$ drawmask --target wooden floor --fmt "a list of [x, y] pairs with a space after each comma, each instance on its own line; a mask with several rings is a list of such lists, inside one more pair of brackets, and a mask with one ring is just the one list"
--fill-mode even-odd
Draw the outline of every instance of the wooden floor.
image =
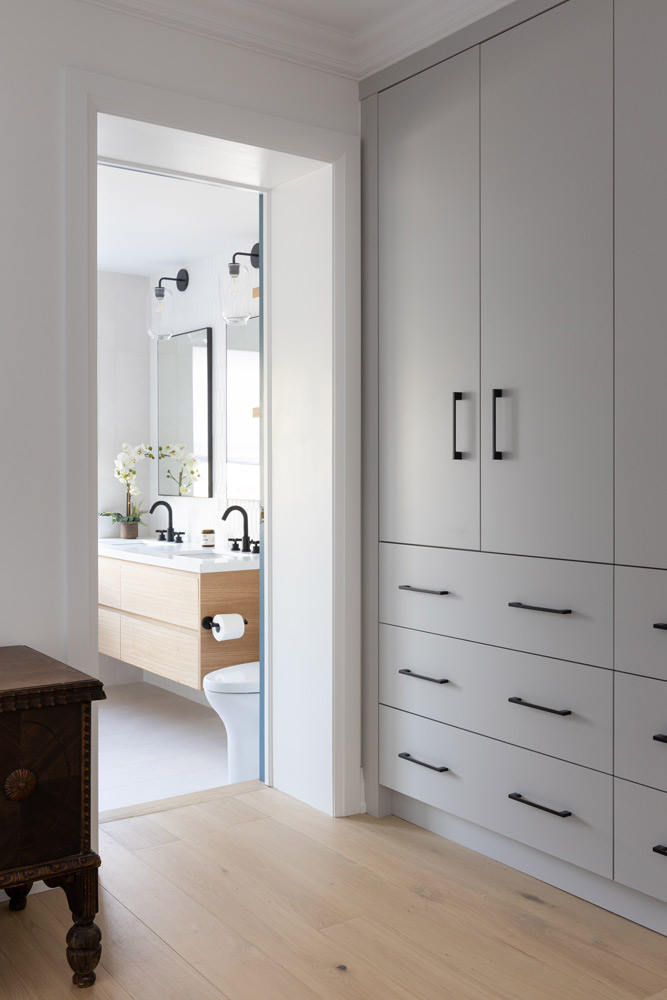
[[[97, 1000], [300, 1000], [311, 997], [398, 1000], [667, 1000], [667, 941], [660, 936], [393, 817], [377, 821], [367, 816], [332, 820], [257, 782], [201, 794], [198, 804], [158, 803], [150, 814], [131, 818], [104, 817], [100, 838], [102, 896], [99, 923], [103, 932], [103, 953], [96, 984], [86, 995]], [[71, 983], [64, 953], [64, 935], [70, 921], [62, 891], [30, 896], [26, 910], [17, 914], [0, 904], [0, 999], [5, 1000], [54, 1000], [81, 995]]]

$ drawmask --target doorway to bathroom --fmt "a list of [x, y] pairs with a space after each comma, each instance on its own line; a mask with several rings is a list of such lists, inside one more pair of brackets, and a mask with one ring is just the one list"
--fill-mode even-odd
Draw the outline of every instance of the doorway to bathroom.
[[[260, 661], [262, 498], [262, 264], [262, 192], [256, 187], [225, 183], [225, 155], [209, 140], [113, 116], [98, 115], [97, 219], [98, 443], [99, 578], [98, 647], [107, 696], [99, 715], [99, 809], [104, 812], [213, 788], [235, 780], [263, 777], [263, 682]], [[219, 155], [213, 177], [209, 157]]]

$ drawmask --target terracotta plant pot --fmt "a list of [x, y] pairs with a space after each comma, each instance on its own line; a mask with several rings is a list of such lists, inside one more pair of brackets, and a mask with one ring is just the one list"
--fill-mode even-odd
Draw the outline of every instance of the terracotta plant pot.
[[136, 521], [132, 522], [120, 522], [120, 539], [136, 539], [138, 535], [139, 522]]

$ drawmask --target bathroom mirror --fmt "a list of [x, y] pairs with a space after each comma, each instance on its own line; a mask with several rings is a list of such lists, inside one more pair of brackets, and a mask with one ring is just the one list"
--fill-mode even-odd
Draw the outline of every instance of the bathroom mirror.
[[[161, 454], [170, 453], [158, 461], [158, 494], [164, 496], [212, 497], [212, 328], [202, 328], [185, 332], [157, 342], [158, 422], [158, 438]], [[179, 457], [183, 455], [194, 456], [195, 464], [180, 462]], [[198, 475], [189, 475], [193, 467]]]
[[228, 326], [226, 347], [227, 393], [227, 431], [226, 435], [227, 453], [227, 498], [239, 498], [249, 500], [259, 500], [260, 480], [260, 342], [259, 317], [252, 317], [246, 326]]

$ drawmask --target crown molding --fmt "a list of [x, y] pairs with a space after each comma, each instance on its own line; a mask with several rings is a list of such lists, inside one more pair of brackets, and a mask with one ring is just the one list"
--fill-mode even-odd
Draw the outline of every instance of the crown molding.
[[81, 2], [222, 42], [358, 81], [371, 75], [465, 27], [508, 4], [512, 0], [451, 0], [446, 4], [441, 0], [416, 0], [381, 18], [354, 35], [289, 14], [279, 12], [249, 0], [78, 0]]

